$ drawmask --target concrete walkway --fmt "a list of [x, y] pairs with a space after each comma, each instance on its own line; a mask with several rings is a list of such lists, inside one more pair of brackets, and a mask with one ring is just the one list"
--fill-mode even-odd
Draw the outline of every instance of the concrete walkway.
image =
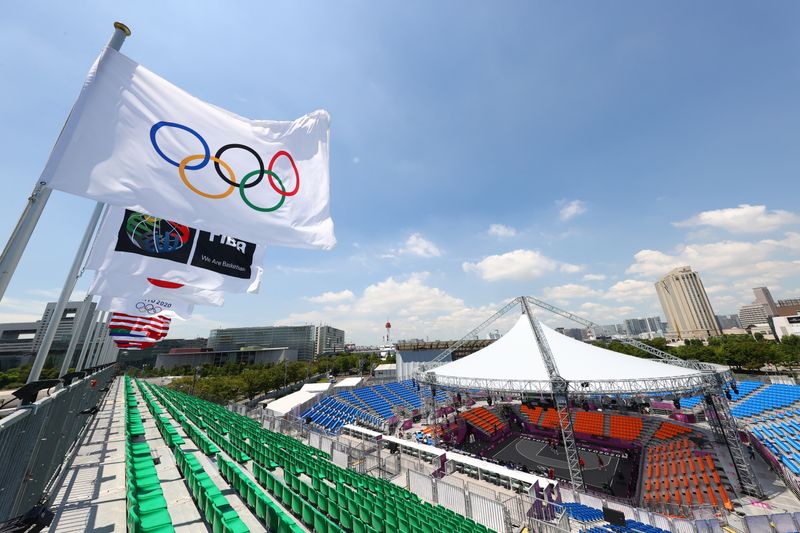
[[79, 446], [77, 454], [67, 469], [63, 483], [57, 490], [52, 506], [55, 515], [49, 531], [63, 533], [126, 531], [125, 444], [125, 406], [123, 380], [118, 377], [113, 383], [109, 392]]

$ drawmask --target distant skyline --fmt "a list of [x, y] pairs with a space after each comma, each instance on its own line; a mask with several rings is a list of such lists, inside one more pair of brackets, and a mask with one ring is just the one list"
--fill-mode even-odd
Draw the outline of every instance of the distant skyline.
[[[531, 294], [602, 324], [620, 323], [626, 318], [663, 316], [653, 284], [673, 267], [687, 265], [700, 273], [716, 315], [733, 314], [753, 300], [752, 287], [768, 286], [776, 300], [800, 296], [800, 210], [797, 206], [800, 126], [800, 35], [796, 30], [800, 6], [793, 2], [644, 3], [631, 1], [581, 4], [510, 2], [502, 8], [477, 2], [405, 3], [401, 7], [367, 2], [233, 5], [187, 10], [183, 4], [114, 4], [92, 1], [75, 5], [9, 3], [0, 24], [0, 61], [6, 82], [0, 85], [0, 142], [4, 148], [0, 242], [6, 243], [90, 66], [120, 19], [134, 31], [121, 52], [200, 98], [249, 118], [290, 119], [321, 107], [331, 112], [331, 206], [339, 244], [332, 252], [268, 248], [260, 295], [228, 295], [223, 308], [198, 307], [192, 320], [174, 323], [170, 338], [203, 336], [216, 327], [324, 323], [346, 330], [348, 343], [379, 344], [388, 318], [395, 338], [459, 339], [514, 295]], [[55, 191], [0, 307], [0, 322], [36, 320], [59, 292], [93, 203]], [[80, 279], [75, 300], [89, 287], [89, 272]], [[550, 326], [574, 326], [541, 313]]]

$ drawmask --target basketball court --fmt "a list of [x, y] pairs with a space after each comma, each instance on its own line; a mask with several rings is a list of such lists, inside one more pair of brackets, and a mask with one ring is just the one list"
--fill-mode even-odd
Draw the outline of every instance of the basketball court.
[[[512, 462], [518, 468], [523, 465], [531, 471], [547, 476], [548, 469], [553, 468], [556, 478], [569, 480], [569, 471], [563, 446], [558, 446], [554, 450], [548, 442], [527, 437], [514, 437], [497, 448], [490, 456], [494, 459], [505, 463]], [[608, 492], [604, 484], [617, 496], [625, 496], [631, 473], [634, 467], [632, 460], [621, 452], [617, 454], [604, 453], [583, 449], [579, 445], [579, 457], [584, 460], [583, 475], [585, 484], [597, 490]]]

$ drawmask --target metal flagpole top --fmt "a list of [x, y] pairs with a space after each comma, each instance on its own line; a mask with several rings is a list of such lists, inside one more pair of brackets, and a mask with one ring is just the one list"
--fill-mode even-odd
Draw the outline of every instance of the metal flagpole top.
[[128, 26], [121, 22], [117, 21], [113, 24], [114, 28], [115, 28], [123, 31], [127, 37], [131, 36], [131, 31]]
[[119, 51], [124, 41], [127, 37], [131, 35], [131, 30], [123, 23], [117, 21], [113, 24], [115, 31], [110, 40], [108, 44], [108, 47]]

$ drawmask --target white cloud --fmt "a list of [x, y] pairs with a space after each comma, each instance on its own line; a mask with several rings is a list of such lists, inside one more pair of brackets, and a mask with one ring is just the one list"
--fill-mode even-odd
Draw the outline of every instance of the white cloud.
[[586, 202], [579, 200], [572, 200], [564, 205], [559, 212], [559, 219], [562, 221], [566, 221], [570, 220], [575, 217], [586, 212], [587, 208]]
[[354, 298], [353, 292], [349, 290], [341, 290], [343, 291], [335, 292], [329, 291], [317, 296], [303, 298], [308, 301], [315, 303], [336, 303], [351, 300]]
[[742, 204], [737, 207], [705, 211], [693, 216], [686, 220], [673, 223], [675, 227], [689, 227], [706, 226], [725, 230], [735, 234], [761, 233], [775, 230], [783, 226], [800, 223], [800, 217], [793, 213], [781, 210], [768, 211], [764, 205], [756, 205]]
[[586, 274], [582, 277], [584, 281], [603, 281], [606, 279], [606, 275], [600, 274]]
[[487, 281], [516, 280], [526, 280], [533, 279], [556, 269], [558, 265], [556, 261], [543, 255], [538, 251], [519, 249], [504, 254], [488, 256], [476, 263], [465, 262], [461, 265], [465, 272], [478, 272], [481, 277]]
[[[429, 273], [419, 272], [404, 278], [391, 277], [366, 287], [361, 295], [355, 295], [351, 304], [325, 305], [318, 309], [292, 314], [278, 322], [284, 324], [326, 323], [345, 330], [348, 341], [363, 344], [377, 344], [385, 333], [383, 325], [387, 318], [393, 323], [392, 335], [395, 339], [425, 338], [449, 340], [458, 339], [495, 312], [500, 305], [492, 303], [477, 307], [467, 306], [464, 301], [428, 284]], [[507, 327], [510, 319], [492, 327]]]
[[631, 279], [627, 279], [618, 282], [611, 286], [605, 293], [604, 298], [611, 299], [621, 302], [636, 302], [656, 298], [656, 294], [654, 284], [648, 281], [635, 280]]
[[654, 279], [658, 279], [674, 268], [687, 265], [702, 273], [711, 273], [728, 276], [741, 276], [750, 274], [757, 263], [775, 259], [772, 255], [789, 252], [796, 255], [800, 250], [800, 233], [788, 232], [782, 240], [767, 239], [753, 242], [741, 241], [724, 241], [712, 243], [681, 245], [672, 253], [667, 253], [656, 250], [641, 250], [634, 255], [635, 262], [625, 271], [630, 274], [637, 274]]
[[500, 238], [507, 238], [515, 236], [517, 233], [516, 229], [512, 227], [506, 226], [502, 224], [491, 224], [488, 231], [489, 235]]
[[440, 249], [435, 244], [421, 236], [419, 233], [413, 233], [407, 240], [404, 247], [400, 249], [400, 253], [404, 254], [413, 255], [426, 258], [434, 257], [438, 257], [442, 255]]
[[588, 298], [594, 298], [602, 295], [602, 293], [585, 285], [575, 284], [567, 284], [559, 286], [544, 288], [542, 292], [544, 300], [554, 302], [560, 305], [566, 305], [567, 302], [576, 299], [585, 300]]
[[577, 273], [584, 269], [583, 265], [578, 265], [567, 263], [561, 263], [559, 267], [559, 271], [566, 273]]

